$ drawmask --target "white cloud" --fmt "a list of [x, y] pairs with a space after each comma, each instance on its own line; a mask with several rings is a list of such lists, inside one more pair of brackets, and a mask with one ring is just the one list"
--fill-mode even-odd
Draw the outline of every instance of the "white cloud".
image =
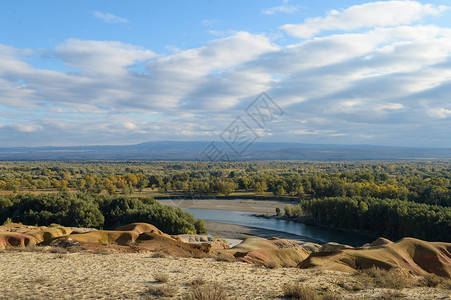
[[95, 17], [107, 23], [127, 23], [130, 22], [126, 19], [115, 15], [110, 13], [107, 13], [96, 11], [93, 12], [94, 17]]
[[282, 6], [271, 7], [273, 8], [262, 9], [261, 13], [267, 15], [272, 15], [276, 13], [284, 13], [291, 14], [298, 11], [300, 8], [300, 6], [298, 5], [280, 5]]
[[219, 22], [219, 20], [215, 19], [205, 19], [201, 21], [201, 24], [204, 26], [210, 26], [215, 24]]
[[[257, 59], [259, 55], [278, 50], [276, 46], [272, 45], [268, 38], [262, 35], [253, 35], [246, 32], [239, 32], [232, 36], [211, 41], [206, 46], [181, 52], [152, 61], [147, 66], [153, 92], [173, 107], [183, 106], [199, 109], [204, 106], [215, 107], [232, 107], [241, 97], [250, 95], [253, 91], [250, 87], [237, 90], [233, 93], [224, 89], [218, 93], [213, 92], [212, 87], [219, 85], [227, 78], [227, 74], [242, 64]], [[205, 93], [199, 98], [200, 90], [212, 92], [219, 97], [212, 97], [212, 93]], [[229, 81], [228, 88], [233, 89], [233, 85]], [[248, 85], [252, 85], [252, 81], [247, 81]], [[207, 101], [202, 100], [206, 97]]]
[[79, 69], [87, 72], [116, 75], [126, 71], [126, 68], [138, 62], [144, 62], [157, 56], [154, 52], [136, 46], [113, 41], [90, 41], [74, 39], [69, 39], [62, 45], [58, 46], [55, 50], [56, 55], [62, 58], [68, 67]]
[[[292, 141], [318, 143], [363, 143], [418, 145], [422, 143], [451, 146], [448, 137], [451, 133], [451, 99], [451, 29], [427, 24], [405, 24], [401, 22], [376, 21], [369, 18], [368, 26], [355, 22], [347, 28], [361, 28], [358, 32], [338, 32], [284, 46], [275, 44], [267, 35], [244, 32], [235, 32], [225, 37], [216, 38], [199, 47], [176, 51], [167, 55], [158, 55], [150, 49], [114, 41], [92, 41], [69, 39], [54, 49], [47, 49], [71, 70], [58, 71], [33, 67], [31, 63], [36, 50], [19, 49], [0, 44], [0, 116], [3, 125], [0, 129], [0, 144], [5, 145], [26, 141], [30, 144], [116, 144], [169, 139], [215, 139], [247, 106], [259, 92], [265, 91], [284, 109], [285, 114], [266, 134], [265, 138]], [[412, 11], [406, 19], [413, 20], [424, 10], [430, 15], [442, 10], [435, 6], [420, 5], [418, 10], [413, 9], [418, 2], [397, 1]], [[393, 9], [393, 1], [369, 3], [386, 9], [389, 15]], [[350, 8], [334, 15], [335, 25], [343, 21], [341, 14], [349, 14]], [[319, 30], [330, 28], [321, 25]], [[369, 8], [361, 5], [363, 11]]]
[[291, 134], [300, 135], [312, 135], [331, 136], [346, 136], [347, 134], [342, 133], [338, 133], [334, 130], [312, 130], [300, 129], [298, 130], [291, 130], [290, 132]]
[[208, 31], [211, 35], [215, 36], [220, 37], [230, 36], [235, 34], [238, 32], [235, 30], [230, 29], [228, 30], [210, 30]]
[[403, 109], [404, 107], [404, 105], [399, 103], [386, 103], [384, 104], [376, 105], [374, 108], [374, 110], [378, 111], [389, 110], [396, 110]]
[[40, 125], [36, 124], [16, 124], [12, 126], [19, 130], [17, 131], [24, 132], [35, 132], [43, 129], [44, 128]]
[[356, 5], [341, 11], [331, 10], [326, 17], [319, 17], [306, 19], [303, 23], [297, 24], [289, 24], [281, 26], [280, 29], [292, 36], [300, 38], [309, 38], [323, 31], [332, 30], [340, 30], [349, 31], [364, 28], [394, 26], [409, 24], [420, 20], [429, 15], [438, 15], [449, 8], [445, 6], [436, 6], [429, 4], [422, 4], [416, 1], [381, 1], [379, 2], [373, 2], [360, 5]]
[[429, 108], [428, 111], [428, 115], [432, 117], [432, 118], [445, 119], [451, 117], [451, 109], [449, 109], [442, 107], [438, 107], [440, 108]]

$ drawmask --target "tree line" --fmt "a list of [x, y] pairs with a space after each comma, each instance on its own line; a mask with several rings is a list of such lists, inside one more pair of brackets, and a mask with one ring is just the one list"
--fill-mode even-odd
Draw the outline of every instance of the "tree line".
[[[85, 197], [95, 197], [95, 201], [88, 200], [82, 206], [87, 219], [96, 220], [96, 206], [104, 221], [92, 221], [93, 226], [112, 226], [126, 221], [167, 219], [172, 220], [180, 218], [180, 212], [164, 211], [141, 196], [156, 192], [173, 193], [194, 197], [207, 197], [227, 195], [241, 195], [245, 192], [252, 197], [259, 194], [263, 197], [299, 201], [300, 205], [287, 208], [286, 215], [301, 216], [305, 221], [333, 226], [338, 228], [368, 230], [375, 234], [395, 238], [410, 236], [431, 240], [449, 240], [451, 208], [451, 163], [447, 161], [419, 162], [335, 162], [328, 163], [306, 162], [272, 162], [0, 162], [0, 190], [21, 191], [59, 191], [82, 202]], [[23, 214], [33, 220], [48, 220], [46, 211], [36, 214], [37, 209], [31, 209], [34, 214], [22, 209]], [[194, 230], [189, 226], [177, 225], [172, 230], [182, 227], [186, 231]], [[117, 198], [128, 204], [123, 207], [112, 200]], [[129, 198], [130, 194], [141, 199]], [[118, 210], [117, 215], [109, 206]], [[53, 218], [59, 214], [54, 211]]]
[[328, 165], [321, 163], [228, 163], [203, 163], [187, 162], [185, 163], [129, 164], [109, 163], [89, 165], [78, 163], [60, 163], [55, 166], [50, 165], [22, 166], [11, 165], [0, 167], [0, 190], [25, 191], [55, 190], [60, 191], [78, 191], [84, 193], [100, 193], [104, 191], [111, 195], [120, 194], [127, 195], [149, 189], [165, 193], [178, 192], [195, 197], [226, 195], [241, 191], [251, 192], [260, 195], [297, 198], [350, 197], [359, 196], [386, 199], [397, 199], [442, 206], [451, 207], [451, 164], [447, 163], [349, 163], [332, 163]]
[[397, 199], [381, 199], [370, 197], [328, 197], [320, 199], [302, 200], [297, 206], [285, 206], [285, 215], [289, 217], [302, 218], [304, 222], [309, 222], [323, 224], [338, 228], [363, 230], [371, 232], [374, 236], [382, 236], [394, 239], [398, 239], [406, 236], [419, 238], [424, 240], [433, 241], [442, 241], [451, 242], [451, 208], [428, 204], [411, 202]]
[[70, 193], [65, 192], [56, 194], [28, 194], [6, 195], [0, 196], [0, 224], [9, 221], [33, 225], [48, 226], [52, 224], [74, 227], [89, 227], [113, 229], [119, 226], [136, 222], [146, 222], [154, 225], [164, 232], [170, 234], [185, 234], [206, 233], [205, 224], [201, 219], [197, 220], [190, 214], [180, 209], [162, 205], [151, 197], [133, 198], [123, 195], [113, 196], [94, 194]]

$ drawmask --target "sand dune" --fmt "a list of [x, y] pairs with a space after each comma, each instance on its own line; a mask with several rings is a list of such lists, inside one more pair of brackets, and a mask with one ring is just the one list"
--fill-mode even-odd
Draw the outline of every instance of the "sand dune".
[[241, 243], [227, 250], [219, 250], [217, 251], [235, 258], [240, 261], [261, 266], [276, 267], [295, 267], [302, 261], [307, 258], [308, 254], [306, 250], [297, 244], [291, 241], [283, 239], [275, 239], [248, 238]]
[[[0, 249], [11, 247], [24, 247], [32, 245], [48, 245], [61, 247], [74, 251], [89, 251], [93, 252], [101, 250], [109, 252], [134, 253], [160, 253], [172, 256], [191, 258], [216, 258], [221, 257], [266, 267], [298, 267], [304, 269], [311, 269], [330, 270], [353, 273], [358, 270], [376, 267], [384, 269], [401, 269], [416, 275], [424, 275], [430, 273], [443, 277], [451, 278], [451, 243], [429, 242], [411, 238], [405, 238], [396, 243], [381, 238], [369, 245], [357, 248], [333, 243], [324, 244], [318, 251], [318, 246], [307, 243], [301, 244], [286, 239], [270, 238], [272, 239], [250, 238], [231, 248], [221, 240], [197, 236], [189, 237], [185, 235], [181, 237], [167, 235], [151, 224], [141, 223], [134, 223], [120, 227], [115, 230], [87, 230], [83, 233], [73, 233], [72, 229], [60, 226], [46, 227], [38, 227], [19, 224], [7, 224], [0, 227]], [[183, 242], [187, 240], [194, 240], [194, 243]]]
[[26, 234], [34, 237], [37, 239], [38, 243], [42, 243], [53, 239], [71, 234], [72, 230], [68, 228], [64, 227], [47, 227], [43, 226], [35, 229], [34, 230], [26, 231]]
[[311, 268], [353, 272], [359, 269], [367, 269], [375, 266], [384, 269], [390, 269], [397, 268], [406, 270], [417, 275], [424, 275], [428, 273], [433, 273], [440, 276], [451, 278], [451, 243], [428, 242], [412, 238], [405, 238], [396, 243], [393, 243], [387, 240], [379, 240], [369, 246], [360, 248], [338, 247], [333, 248], [326, 245], [317, 252], [312, 253], [308, 258], [300, 263], [299, 267], [305, 269]]
[[37, 239], [32, 236], [20, 233], [12, 232], [3, 232], [5, 233], [0, 232], [0, 249], [4, 249], [8, 247], [24, 247], [38, 244], [38, 243]]

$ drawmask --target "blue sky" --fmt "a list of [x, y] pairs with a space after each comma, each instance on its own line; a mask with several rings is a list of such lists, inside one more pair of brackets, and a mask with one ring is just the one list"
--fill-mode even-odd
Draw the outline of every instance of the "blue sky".
[[0, 20], [0, 146], [128, 144], [159, 140], [218, 140], [222, 131], [239, 116], [247, 117], [243, 110], [262, 92], [266, 91], [284, 111], [284, 115], [259, 132], [262, 141], [278, 141], [308, 143], [451, 147], [451, 0], [440, 1], [226, 1], [23, 1], [2, 1]]

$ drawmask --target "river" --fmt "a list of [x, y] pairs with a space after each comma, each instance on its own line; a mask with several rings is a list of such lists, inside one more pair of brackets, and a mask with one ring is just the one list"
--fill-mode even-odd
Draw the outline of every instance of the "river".
[[318, 240], [325, 243], [330, 242], [336, 242], [341, 244], [345, 244], [353, 246], [361, 246], [366, 243], [371, 242], [375, 239], [373, 238], [354, 233], [331, 229], [323, 227], [304, 224], [291, 221], [272, 219], [260, 218], [252, 216], [252, 212], [218, 210], [189, 208], [184, 208], [182, 209], [192, 214], [197, 218], [219, 222], [235, 224], [285, 232]]

